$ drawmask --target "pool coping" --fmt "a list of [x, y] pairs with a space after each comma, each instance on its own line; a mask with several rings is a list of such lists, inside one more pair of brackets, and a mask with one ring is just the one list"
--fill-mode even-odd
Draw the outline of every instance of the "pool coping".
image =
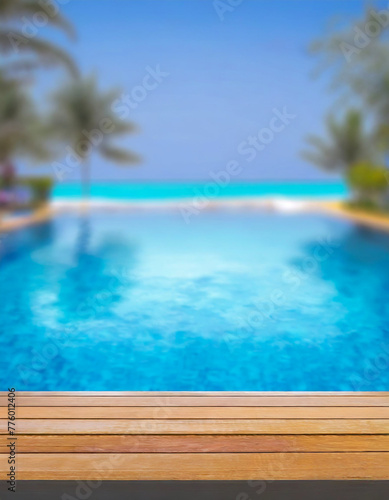
[[13, 216], [11, 215], [9, 219], [5, 220], [0, 220], [0, 235], [9, 232], [27, 227], [31, 225], [38, 224], [47, 220], [51, 218], [59, 212], [57, 210], [49, 205], [48, 205], [36, 210], [29, 214], [21, 216]]
[[[345, 207], [341, 200], [308, 200], [282, 199], [273, 197], [265, 199], [252, 198], [242, 199], [228, 199], [209, 202], [203, 211], [207, 212], [226, 209], [235, 210], [248, 209], [254, 211], [291, 214], [298, 213], [323, 213], [381, 231], [389, 232], [389, 216], [370, 213]], [[5, 221], [0, 221], [0, 235], [15, 230], [43, 222], [61, 213], [72, 213], [76, 212], [85, 213], [92, 210], [106, 210], [113, 211], [128, 210], [133, 212], [155, 210], [172, 210], [176, 211], [182, 209], [185, 200], [156, 202], [114, 202], [101, 200], [88, 203], [78, 202], [63, 202], [50, 204], [43, 207], [26, 216], [11, 218]]]
[[385, 232], [389, 232], [389, 215], [377, 214], [368, 212], [358, 209], [352, 209], [348, 208], [340, 201], [335, 201], [331, 202], [325, 202], [318, 204], [318, 208], [331, 215], [348, 220], [367, 227]]

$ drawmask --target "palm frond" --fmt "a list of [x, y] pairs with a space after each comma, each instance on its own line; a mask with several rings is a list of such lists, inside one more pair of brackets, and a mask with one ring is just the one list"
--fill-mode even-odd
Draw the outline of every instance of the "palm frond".
[[345, 115], [342, 120], [336, 120], [334, 116], [330, 115], [327, 119], [326, 124], [326, 138], [315, 136], [309, 136], [306, 141], [312, 148], [302, 152], [302, 157], [307, 161], [316, 165], [320, 168], [330, 171], [342, 171], [349, 168], [354, 164], [361, 161], [370, 161], [377, 160], [380, 154], [380, 150], [377, 146], [377, 138], [375, 133], [367, 133], [363, 127], [362, 116], [357, 110], [349, 110]]
[[0, 158], [4, 160], [16, 155], [23, 155], [33, 160], [43, 160], [48, 158], [48, 153], [46, 149], [46, 138], [42, 128], [42, 122], [35, 109], [33, 104], [18, 81], [5, 78], [3, 72], [0, 72]]
[[[63, 50], [46, 40], [40, 38], [40, 29], [45, 26], [57, 28], [63, 30], [71, 39], [75, 38], [75, 32], [73, 26], [60, 12], [60, 5], [54, 0], [0, 0], [0, 53], [8, 55], [10, 60], [3, 61], [3, 67], [15, 63], [15, 56], [28, 53], [32, 54], [36, 57], [36, 62], [28, 68], [26, 64], [23, 71], [30, 71], [38, 66], [50, 66], [54, 64], [62, 64], [69, 69], [72, 75], [77, 75], [78, 73], [76, 66], [69, 55]], [[33, 26], [36, 18], [40, 18], [40, 23], [37, 27], [37, 31], [30, 36], [24, 33], [23, 27], [26, 21], [30, 20]]]
[[75, 38], [75, 30], [71, 23], [61, 14], [60, 9], [57, 3], [51, 0], [45, 0], [44, 3], [38, 0], [0, 0], [0, 20], [11, 22], [18, 22], [24, 17], [40, 16], [40, 19], [47, 20], [47, 25], [48, 25], [62, 29], [70, 38]]
[[36, 56], [43, 65], [50, 66], [60, 63], [66, 66], [73, 76], [78, 76], [79, 73], [76, 65], [72, 59], [66, 52], [50, 42], [39, 38], [25, 38], [22, 33], [17, 31], [8, 32], [0, 29], [0, 51], [4, 54], [18, 54], [22, 52], [30, 53]]
[[135, 154], [130, 151], [115, 147], [106, 145], [101, 145], [100, 152], [103, 157], [120, 165], [127, 165], [136, 164], [140, 162], [141, 160], [139, 156]]
[[86, 153], [88, 157], [93, 149], [106, 158], [119, 163], [138, 163], [140, 159], [134, 153], [115, 147], [110, 144], [114, 138], [135, 132], [136, 126], [131, 122], [119, 119], [112, 109], [112, 104], [122, 93], [118, 90], [101, 92], [98, 87], [96, 79], [93, 75], [68, 82], [53, 95], [54, 111], [50, 119], [52, 131], [57, 131], [57, 140], [74, 145], [75, 149], [87, 140], [92, 144], [91, 150]]

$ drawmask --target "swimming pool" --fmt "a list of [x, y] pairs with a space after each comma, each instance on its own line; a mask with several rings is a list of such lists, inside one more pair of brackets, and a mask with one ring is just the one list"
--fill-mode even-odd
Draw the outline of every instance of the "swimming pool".
[[0, 344], [2, 359], [0, 378], [5, 388], [13, 386], [18, 390], [263, 390], [282, 391], [319, 390], [389, 390], [389, 236], [324, 216], [303, 214], [286, 215], [248, 211], [226, 211], [204, 212], [185, 224], [180, 213], [171, 211], [153, 212], [97, 211], [85, 216], [63, 215], [45, 223], [8, 234], [3, 239], [3, 253], [0, 264], [1, 316]]

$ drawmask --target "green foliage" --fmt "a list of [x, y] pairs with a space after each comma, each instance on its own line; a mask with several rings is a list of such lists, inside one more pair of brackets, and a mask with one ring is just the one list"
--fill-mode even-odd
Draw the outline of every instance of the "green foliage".
[[[35, 177], [24, 177], [18, 178], [12, 188], [16, 188], [21, 187], [27, 188], [31, 195], [31, 199], [29, 205], [32, 207], [36, 207], [46, 203], [50, 200], [51, 193], [54, 185], [54, 181], [51, 177], [41, 176]], [[0, 189], [9, 188], [9, 186], [5, 185], [4, 181], [0, 178]]]
[[[389, 30], [385, 23], [378, 21], [380, 8], [378, 4], [370, 1], [358, 19], [339, 19], [329, 24], [327, 32], [321, 39], [315, 41], [311, 44], [310, 51], [317, 59], [319, 73], [326, 71], [332, 78], [332, 88], [337, 91], [338, 99], [334, 102], [337, 109], [347, 108], [351, 103], [358, 103], [363, 111], [363, 115], [366, 121], [372, 124], [372, 129], [378, 136], [380, 140], [378, 144], [382, 151], [389, 152], [389, 137], [383, 138], [382, 129], [389, 126]], [[369, 30], [373, 22], [377, 29], [373, 36]]]
[[[38, 161], [47, 161], [53, 158], [56, 153], [63, 155], [64, 146], [71, 146], [84, 163], [84, 185], [89, 185], [89, 167], [85, 164], [93, 150], [112, 161], [122, 164], [130, 164], [138, 161], [138, 157], [130, 151], [121, 148], [112, 143], [112, 139], [133, 132], [135, 128], [133, 124], [119, 119], [112, 109], [112, 102], [121, 96], [117, 91], [101, 92], [94, 78], [81, 78], [73, 61], [62, 49], [41, 37], [38, 29], [30, 36], [23, 31], [23, 25], [28, 22], [30, 27], [34, 28], [34, 18], [47, 19], [47, 26], [61, 29], [71, 37], [75, 36], [72, 26], [61, 14], [58, 4], [53, 0], [0, 0], [0, 50], [4, 56], [0, 65], [0, 163], [7, 163], [12, 159], [23, 155]], [[55, 110], [45, 124], [36, 111], [32, 101], [26, 91], [21, 75], [38, 67], [59, 63], [65, 64], [74, 78], [63, 86], [54, 97]], [[27, 178], [17, 183], [30, 187], [34, 194], [34, 204], [48, 199], [52, 184], [48, 178]]]
[[[73, 59], [58, 46], [41, 37], [40, 29], [46, 26], [62, 30], [71, 37], [75, 37], [73, 27], [61, 14], [58, 2], [54, 0], [0, 0], [0, 50], [2, 57], [0, 64], [0, 165], [13, 165], [12, 159], [22, 156], [41, 162], [46, 162], [64, 154], [65, 147], [72, 147], [83, 164], [83, 176], [85, 192], [89, 192], [89, 167], [87, 161], [93, 152], [97, 152], [108, 160], [124, 165], [136, 163], [140, 160], [135, 154], [114, 144], [113, 139], [134, 132], [135, 126], [131, 123], [120, 119], [112, 110], [112, 103], [122, 95], [119, 91], [100, 92], [95, 78], [81, 78]], [[48, 66], [63, 63], [70, 71], [72, 77], [55, 95], [53, 101], [55, 111], [45, 120], [37, 113], [30, 95], [26, 91], [31, 71], [44, 66]], [[52, 186], [52, 180], [48, 178], [33, 177], [9, 181], [0, 178], [0, 187], [12, 187], [12, 184], [27, 186], [32, 190], [35, 205], [48, 200]], [[38, 16], [40, 20], [47, 19], [39, 26], [34, 25]], [[23, 29], [27, 23], [29, 27], [28, 33]]]
[[380, 205], [383, 203], [384, 195], [388, 193], [389, 171], [387, 168], [366, 162], [362, 162], [354, 165], [348, 171], [346, 179], [350, 187], [356, 195], [357, 199], [360, 203], [369, 203], [373, 205]]
[[347, 176], [347, 180], [350, 186], [351, 187], [357, 190], [364, 190], [374, 192], [382, 192], [388, 190], [389, 172], [385, 167], [376, 166], [367, 162], [363, 162], [354, 165], [350, 169]]
[[[59, 64], [65, 65], [74, 76], [78, 74], [77, 68], [71, 57], [62, 49], [39, 36], [39, 29], [42, 25], [36, 27], [34, 20], [38, 17], [47, 20], [46, 25], [61, 29], [71, 37], [75, 37], [72, 25], [61, 14], [57, 3], [53, 0], [43, 2], [39, 0], [0, 0], [0, 50], [6, 57], [3, 61], [3, 69], [13, 72], [29, 71], [38, 67]], [[26, 22], [30, 23], [29, 35], [22, 29]]]
[[[358, 117], [349, 110], [343, 123], [328, 124], [328, 141], [315, 137], [308, 140], [315, 147], [304, 157], [313, 163], [328, 170], [338, 171], [344, 176], [354, 195], [351, 205], [367, 210], [380, 210], [387, 205], [389, 172], [383, 165], [389, 151], [389, 59], [388, 28], [381, 18], [379, 13], [380, 9], [377, 3], [370, 2], [358, 20], [339, 19], [328, 26], [329, 30], [320, 40], [316, 40], [311, 46], [311, 51], [317, 58], [320, 72], [325, 71], [332, 77], [332, 88], [336, 90], [338, 98], [334, 101], [337, 109], [347, 109], [350, 102], [357, 103], [363, 111]], [[373, 37], [369, 29], [373, 22], [378, 27]], [[366, 133], [362, 123], [369, 123], [370, 133]]]
[[106, 159], [119, 164], [133, 164], [139, 161], [138, 156], [131, 152], [116, 146], [112, 141], [116, 138], [128, 135], [136, 130], [134, 124], [121, 119], [112, 111], [112, 104], [116, 99], [120, 98], [121, 92], [117, 90], [101, 92], [94, 77], [87, 77], [68, 81], [54, 96], [54, 111], [49, 121], [52, 134], [53, 142], [57, 143], [63, 152], [63, 146], [70, 146], [83, 163], [83, 173], [84, 193], [88, 195], [90, 179], [89, 167], [87, 161], [93, 153], [98, 153]]
[[310, 53], [314, 55], [318, 63], [317, 72], [319, 74], [325, 71], [332, 77], [332, 88], [339, 91], [343, 102], [347, 103], [350, 98], [359, 98], [362, 104], [367, 103], [375, 96], [387, 79], [389, 50], [388, 43], [388, 28], [381, 24], [373, 36], [368, 32], [372, 22], [377, 26], [377, 12], [381, 9], [371, 1], [367, 6], [358, 19], [352, 19], [339, 17], [327, 23], [327, 30], [323, 37], [314, 41], [310, 47]]
[[356, 110], [349, 110], [342, 120], [336, 120], [331, 114], [326, 121], [327, 135], [326, 139], [311, 135], [306, 139], [311, 149], [303, 152], [302, 155], [304, 159], [327, 171], [334, 172], [344, 172], [357, 162], [372, 159], [377, 155], [378, 150], [375, 146], [375, 136], [366, 132], [363, 126], [363, 121], [361, 113]]
[[17, 185], [26, 187], [30, 189], [32, 194], [32, 203], [34, 206], [43, 204], [49, 201], [54, 182], [51, 177], [24, 177], [19, 179]]
[[343, 203], [343, 206], [348, 209], [355, 210], [360, 212], [361, 210], [364, 212], [370, 212], [374, 214], [381, 214], [384, 207], [380, 206], [375, 202], [371, 200], [367, 199], [351, 199]]
[[[111, 143], [115, 137], [126, 135], [135, 131], [135, 125], [121, 119], [112, 111], [112, 103], [121, 96], [120, 91], [116, 90], [101, 92], [94, 77], [86, 77], [67, 82], [54, 96], [54, 112], [50, 120], [50, 127], [60, 141], [70, 145], [78, 155], [84, 159], [88, 158], [93, 151], [97, 151], [103, 156], [114, 161], [123, 161], [129, 163], [134, 163], [138, 161], [138, 157], [131, 153], [114, 147]], [[85, 149], [85, 142], [89, 142], [92, 147]]]
[[38, 161], [43, 161], [49, 159], [49, 154], [45, 146], [45, 136], [42, 122], [39, 117], [32, 102], [22, 86], [15, 80], [7, 78], [0, 72], [0, 163], [16, 156], [26, 156], [31, 159]]

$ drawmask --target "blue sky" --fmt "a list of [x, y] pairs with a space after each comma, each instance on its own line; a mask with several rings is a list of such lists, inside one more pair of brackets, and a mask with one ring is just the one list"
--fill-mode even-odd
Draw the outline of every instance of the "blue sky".
[[[334, 98], [328, 91], [326, 79], [312, 80], [315, 62], [307, 53], [308, 44], [323, 33], [328, 20], [339, 14], [355, 19], [363, 10], [364, 1], [354, 0], [244, 0], [231, 11], [226, 11], [222, 22], [212, 0], [71, 0], [60, 9], [74, 24], [78, 33], [78, 41], [70, 44], [57, 34], [48, 34], [70, 49], [85, 74], [95, 72], [100, 78], [102, 89], [120, 85], [124, 94], [144, 96], [138, 87], [150, 69], [159, 66], [162, 73], [168, 73], [130, 112], [130, 117], [141, 128], [138, 134], [125, 139], [123, 144], [143, 156], [143, 163], [131, 169], [116, 167], [97, 157], [93, 159], [93, 178], [103, 180], [208, 180], [211, 172], [223, 171], [231, 160], [238, 161], [242, 167], [235, 180], [312, 180], [324, 175], [298, 157], [308, 133], [322, 131], [324, 117]], [[239, 152], [241, 144], [269, 125], [274, 115], [274, 108], [296, 116], [250, 161]], [[64, 75], [50, 72], [42, 77], [42, 86], [54, 88]]]

